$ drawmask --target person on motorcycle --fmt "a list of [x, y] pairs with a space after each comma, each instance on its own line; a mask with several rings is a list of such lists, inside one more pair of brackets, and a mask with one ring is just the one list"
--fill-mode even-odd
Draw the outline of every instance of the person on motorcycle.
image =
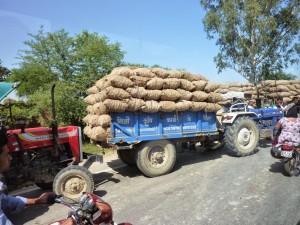
[[[12, 223], [7, 217], [4, 212], [5, 211], [12, 212], [20, 210], [26, 206], [30, 205], [41, 204], [48, 204], [51, 197], [55, 196], [56, 195], [52, 192], [44, 193], [38, 197], [36, 198], [25, 198], [20, 196], [12, 197], [14, 196], [9, 196], [3, 193], [2, 192], [4, 188], [5, 185], [0, 181], [0, 224], [3, 225], [13, 225]], [[6, 135], [6, 130], [1, 127], [0, 128], [0, 173], [7, 171], [9, 168], [12, 158], [9, 153], [8, 146], [7, 148], [8, 139]], [[65, 225], [73, 225], [73, 222], [74, 221], [70, 220], [63, 224]]]
[[293, 145], [294, 144], [299, 144], [300, 142], [300, 118], [298, 118], [298, 112], [296, 106], [292, 107], [287, 111], [286, 116], [279, 120], [274, 129], [274, 137], [277, 136], [279, 131], [280, 131], [280, 133], [278, 137], [278, 143], [281, 144], [285, 143]]

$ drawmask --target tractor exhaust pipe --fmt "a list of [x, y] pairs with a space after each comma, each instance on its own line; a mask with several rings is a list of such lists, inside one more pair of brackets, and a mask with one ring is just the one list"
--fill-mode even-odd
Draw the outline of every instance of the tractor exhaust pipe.
[[54, 146], [56, 150], [59, 150], [58, 132], [58, 127], [56, 119], [55, 108], [54, 93], [55, 83], [52, 87], [51, 92], [52, 108], [52, 118], [51, 125], [53, 138]]

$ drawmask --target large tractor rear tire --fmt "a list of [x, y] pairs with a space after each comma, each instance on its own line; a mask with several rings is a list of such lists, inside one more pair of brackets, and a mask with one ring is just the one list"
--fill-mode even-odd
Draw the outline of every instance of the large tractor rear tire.
[[227, 126], [225, 132], [225, 140], [226, 146], [231, 155], [238, 156], [247, 156], [252, 154], [256, 152], [259, 140], [259, 130], [255, 122], [249, 118], [247, 117], [238, 117], [231, 126]]
[[136, 162], [138, 167], [142, 173], [149, 177], [154, 177], [166, 174], [170, 172], [175, 165], [176, 157], [176, 150], [174, 145], [170, 141], [164, 140], [157, 140], [153, 141], [146, 142], [141, 145], [137, 151], [136, 156]]
[[63, 169], [55, 176], [53, 184], [53, 190], [57, 195], [61, 195], [67, 198], [65, 199], [68, 200], [78, 201], [84, 192], [86, 192], [93, 193], [94, 189], [94, 182], [93, 177], [90, 171], [84, 167], [73, 165], [74, 166], [69, 166]]

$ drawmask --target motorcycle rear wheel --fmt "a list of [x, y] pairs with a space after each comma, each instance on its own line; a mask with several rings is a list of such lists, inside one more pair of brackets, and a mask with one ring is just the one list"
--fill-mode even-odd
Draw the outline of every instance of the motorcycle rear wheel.
[[297, 167], [297, 163], [296, 163], [294, 158], [290, 158], [292, 159], [289, 159], [285, 161], [284, 162], [284, 168], [286, 172], [287, 172], [289, 176], [296, 176], [300, 172], [298, 168]]

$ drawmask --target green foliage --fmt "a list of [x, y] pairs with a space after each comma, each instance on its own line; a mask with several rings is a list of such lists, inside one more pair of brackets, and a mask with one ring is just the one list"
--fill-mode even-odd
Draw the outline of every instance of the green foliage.
[[18, 69], [13, 69], [12, 74], [8, 80], [12, 82], [20, 81], [21, 85], [17, 90], [17, 95], [26, 97], [29, 103], [36, 106], [30, 112], [31, 116], [36, 116], [43, 125], [49, 124], [51, 117], [51, 97], [50, 92], [52, 84], [56, 84], [55, 97], [57, 119], [60, 124], [69, 124], [80, 125], [85, 112], [86, 107], [82, 100], [86, 95], [86, 89], [92, 86], [99, 79], [110, 72], [115, 67], [121, 64], [124, 54], [119, 43], [110, 43], [107, 37], [85, 31], [72, 37], [63, 29], [52, 33], [44, 31], [42, 27], [37, 34], [29, 34], [30, 39], [24, 42], [28, 49], [19, 51], [20, 64]]
[[22, 100], [17, 101], [12, 99], [6, 98], [3, 102], [3, 103], [0, 107], [0, 116], [5, 118], [7, 122], [8, 121], [11, 122], [10, 113], [10, 108], [11, 110], [12, 118], [12, 122], [15, 123], [16, 119], [23, 117], [24, 118], [31, 119], [30, 111], [32, 106], [26, 103]]
[[2, 60], [0, 60], [0, 82], [6, 80], [6, 78], [10, 76], [11, 72], [8, 68], [2, 66]]
[[295, 75], [290, 73], [286, 73], [282, 71], [277, 72], [272, 74], [268, 73], [267, 72], [264, 76], [264, 80], [294, 80], [298, 77]]
[[228, 0], [224, 1], [216, 0], [201, 0], [200, 3], [207, 12], [203, 20], [204, 28], [207, 33], [209, 39], [215, 39], [216, 43], [219, 47], [219, 52], [214, 60], [220, 73], [227, 68], [233, 69], [251, 82], [258, 83], [264, 76], [264, 70], [268, 70], [271, 74], [292, 64], [298, 62], [296, 51], [300, 46], [295, 43], [300, 27], [300, 19], [299, 15], [300, 9], [299, 2], [295, 0], [247, 0], [243, 1], [237, 0]]

